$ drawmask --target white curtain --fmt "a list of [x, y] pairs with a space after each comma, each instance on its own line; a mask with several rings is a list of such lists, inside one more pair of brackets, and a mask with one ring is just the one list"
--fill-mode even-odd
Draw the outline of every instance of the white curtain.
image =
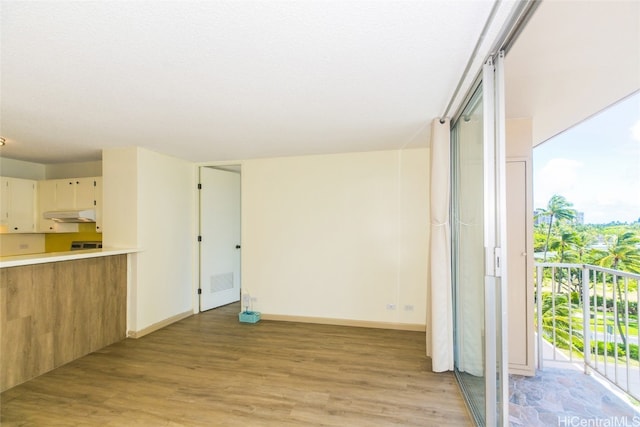
[[450, 128], [449, 119], [441, 124], [439, 119], [435, 119], [432, 124], [431, 148], [430, 187], [430, 256], [427, 327], [427, 355], [432, 357], [432, 371], [437, 372], [449, 371], [454, 369], [453, 346], [453, 317], [451, 275], [451, 249], [449, 215], [450, 193]]

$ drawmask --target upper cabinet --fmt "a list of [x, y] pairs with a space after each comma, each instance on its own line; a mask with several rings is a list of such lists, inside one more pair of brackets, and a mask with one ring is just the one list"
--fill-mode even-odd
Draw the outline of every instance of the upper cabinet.
[[52, 220], [43, 219], [43, 213], [49, 211], [56, 210], [56, 180], [44, 180], [42, 181], [38, 181], [38, 189], [37, 193], [38, 205], [37, 214], [38, 220], [38, 232], [56, 232], [56, 223]]
[[24, 179], [4, 177], [0, 177], [0, 183], [1, 187], [0, 192], [0, 233], [30, 233], [36, 231], [35, 221], [36, 181]]
[[52, 220], [43, 219], [43, 214], [48, 211], [62, 210], [91, 209], [96, 209], [96, 231], [102, 232], [102, 177], [86, 177], [84, 178], [77, 178], [46, 180], [38, 181], [38, 231], [46, 233], [65, 232], [69, 232], [78, 231], [78, 224], [58, 223]]
[[56, 210], [83, 209], [93, 209], [96, 205], [95, 195], [96, 177], [90, 177], [88, 178], [78, 178], [53, 180], [56, 184]]

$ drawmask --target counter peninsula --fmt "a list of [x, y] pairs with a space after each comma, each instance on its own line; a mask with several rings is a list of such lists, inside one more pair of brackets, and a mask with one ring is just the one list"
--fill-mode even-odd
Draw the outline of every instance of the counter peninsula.
[[14, 256], [0, 258], [0, 352], [2, 359], [0, 366], [0, 392], [8, 389], [78, 358], [126, 338], [127, 280], [128, 254], [138, 251], [133, 249], [94, 249], [90, 250]]

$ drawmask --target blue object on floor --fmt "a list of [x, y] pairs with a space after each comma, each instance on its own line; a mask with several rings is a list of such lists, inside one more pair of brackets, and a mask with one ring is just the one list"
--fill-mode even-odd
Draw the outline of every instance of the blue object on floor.
[[256, 323], [260, 321], [260, 312], [252, 311], [244, 311], [239, 313], [239, 320], [240, 322], [249, 323]]

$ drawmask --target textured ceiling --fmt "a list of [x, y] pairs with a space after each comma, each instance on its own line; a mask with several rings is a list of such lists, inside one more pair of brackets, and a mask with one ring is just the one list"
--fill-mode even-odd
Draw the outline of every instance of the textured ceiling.
[[493, 1], [179, 1], [26, 2], [1, 1], [0, 133], [9, 142], [0, 152], [3, 157], [46, 163], [99, 160], [102, 147], [139, 146], [193, 161], [229, 160], [258, 157], [376, 150], [428, 145], [430, 121], [445, 110], [493, 5]]

